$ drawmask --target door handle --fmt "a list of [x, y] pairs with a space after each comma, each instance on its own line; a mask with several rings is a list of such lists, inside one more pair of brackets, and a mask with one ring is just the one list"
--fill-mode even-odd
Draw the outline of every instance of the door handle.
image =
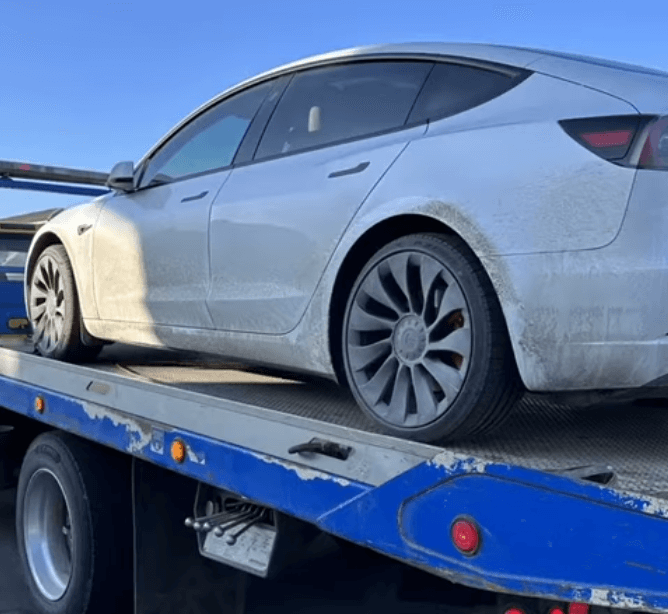
[[208, 191], [204, 191], [199, 194], [190, 196], [189, 197], [185, 197], [181, 200], [182, 204], [184, 202], [189, 202], [193, 201], [198, 200], [204, 197], [208, 194]]
[[364, 171], [371, 163], [367, 161], [361, 163], [354, 167], [349, 168], [333, 172], [328, 175], [328, 178], [334, 178], [357, 173]]

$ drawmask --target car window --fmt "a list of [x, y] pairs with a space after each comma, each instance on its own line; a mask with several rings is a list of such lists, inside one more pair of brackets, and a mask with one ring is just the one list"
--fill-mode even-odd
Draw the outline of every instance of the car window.
[[191, 175], [230, 166], [250, 124], [272, 86], [272, 82], [265, 82], [226, 99], [200, 115], [186, 125], [153, 155], [149, 159], [141, 181], [141, 187], [168, 182]]
[[409, 123], [418, 123], [432, 119], [450, 116], [467, 110], [490, 100], [512, 88], [521, 80], [512, 75], [476, 67], [444, 63], [437, 63], [429, 76], [422, 91], [408, 120]]
[[278, 104], [257, 150], [255, 159], [262, 158], [324, 145], [397, 128], [404, 125], [419, 92], [433, 64], [429, 62], [370, 62], [324, 67], [296, 74]]
[[31, 237], [26, 237], [14, 235], [4, 237], [0, 235], [0, 267], [24, 267], [26, 262], [28, 252], [31, 241]]

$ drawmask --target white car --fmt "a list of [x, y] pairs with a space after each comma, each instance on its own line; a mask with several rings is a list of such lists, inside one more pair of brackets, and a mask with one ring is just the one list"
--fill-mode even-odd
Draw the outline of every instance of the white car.
[[522, 391], [561, 391], [631, 388], [664, 381], [668, 364], [668, 73], [538, 50], [483, 45], [413, 44], [356, 49], [312, 58], [273, 70], [229, 89], [193, 113], [161, 140], [138, 164], [119, 163], [108, 178], [112, 193], [59, 214], [41, 229], [32, 244], [27, 269], [26, 299], [38, 349], [43, 355], [66, 360], [91, 360], [105, 340], [212, 352], [240, 361], [333, 378], [349, 386], [363, 411], [395, 435], [423, 440], [453, 439], [487, 431], [502, 419]]

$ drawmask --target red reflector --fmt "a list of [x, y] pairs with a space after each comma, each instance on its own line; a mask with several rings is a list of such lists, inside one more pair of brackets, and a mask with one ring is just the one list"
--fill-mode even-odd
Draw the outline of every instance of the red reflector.
[[589, 610], [589, 605], [584, 603], [571, 603], [568, 608], [568, 614], [588, 614]]
[[632, 131], [628, 130], [619, 130], [617, 131], [590, 133], [584, 133], [580, 135], [586, 142], [595, 147], [611, 147], [627, 145], [632, 137]]
[[478, 548], [480, 541], [478, 530], [475, 524], [470, 521], [461, 519], [455, 522], [452, 528], [452, 538], [455, 545], [462, 553], [470, 554], [474, 553]]

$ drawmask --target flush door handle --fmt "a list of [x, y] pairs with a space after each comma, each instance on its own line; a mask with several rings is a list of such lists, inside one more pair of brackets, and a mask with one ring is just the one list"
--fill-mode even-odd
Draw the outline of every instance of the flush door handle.
[[363, 171], [370, 166], [370, 162], [368, 161], [358, 164], [357, 166], [333, 172], [329, 174], [328, 178], [334, 178], [354, 174], [359, 173]]

